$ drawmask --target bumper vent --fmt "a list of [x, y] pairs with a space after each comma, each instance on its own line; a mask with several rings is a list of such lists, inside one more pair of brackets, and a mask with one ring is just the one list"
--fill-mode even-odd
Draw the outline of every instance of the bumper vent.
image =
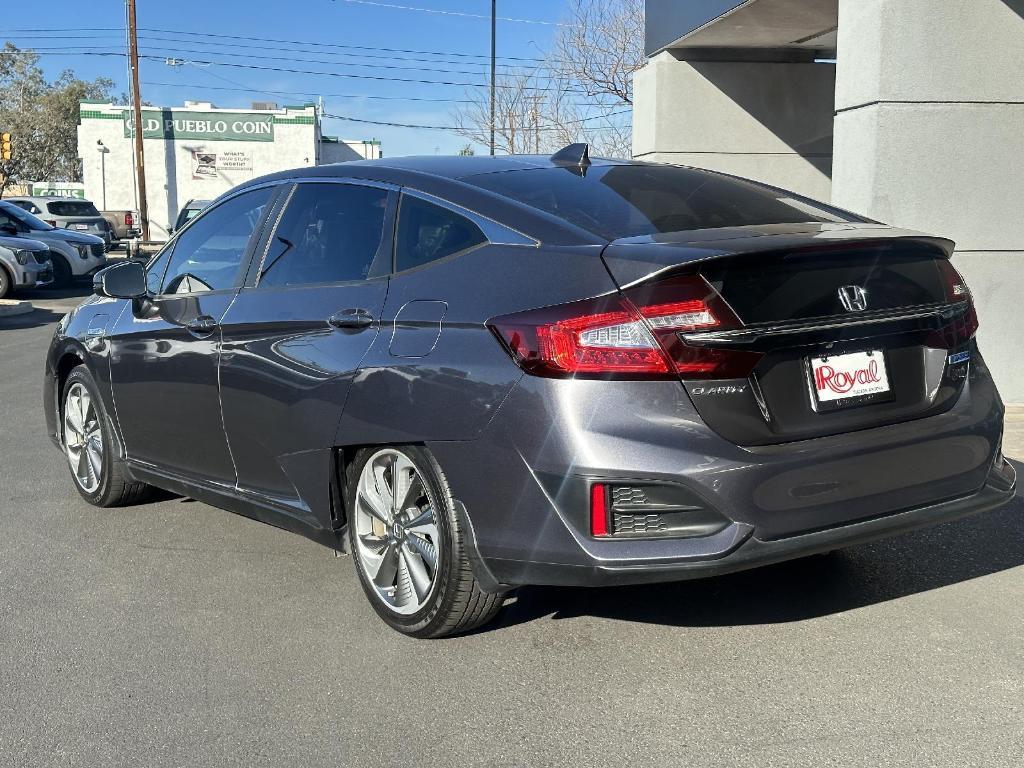
[[607, 511], [608, 531], [604, 535], [614, 538], [688, 538], [712, 535], [728, 526], [730, 521], [711, 507], [700, 497], [680, 484], [639, 484], [607, 485], [609, 503]]

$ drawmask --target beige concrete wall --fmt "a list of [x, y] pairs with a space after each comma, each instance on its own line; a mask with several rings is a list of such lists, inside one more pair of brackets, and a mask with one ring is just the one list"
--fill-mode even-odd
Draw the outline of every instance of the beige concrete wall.
[[1019, 351], [1024, 324], [1019, 298], [1024, 282], [1024, 4], [1018, 0], [840, 0], [833, 195], [835, 204], [898, 226], [940, 234], [958, 242], [954, 262], [964, 274], [976, 298], [981, 324], [978, 340], [1006, 401], [1024, 402], [1024, 358]]
[[678, 60], [671, 52], [658, 54], [634, 77], [634, 158], [690, 165], [720, 170], [793, 189], [813, 198], [828, 200], [831, 194], [832, 134], [835, 82], [834, 66], [825, 64], [758, 62], [703, 62]]

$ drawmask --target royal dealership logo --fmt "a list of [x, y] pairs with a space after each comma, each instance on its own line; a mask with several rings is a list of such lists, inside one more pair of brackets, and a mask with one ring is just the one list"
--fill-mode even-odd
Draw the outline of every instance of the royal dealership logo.
[[853, 285], [839, 287], [838, 292], [839, 299], [846, 312], [864, 311], [867, 307], [867, 293], [862, 287]]
[[829, 365], [823, 365], [816, 370], [814, 375], [816, 388], [820, 392], [828, 389], [837, 394], [844, 394], [849, 392], [857, 385], [864, 386], [882, 382], [879, 367], [877, 360], [871, 360], [866, 367], [850, 370], [837, 370]]

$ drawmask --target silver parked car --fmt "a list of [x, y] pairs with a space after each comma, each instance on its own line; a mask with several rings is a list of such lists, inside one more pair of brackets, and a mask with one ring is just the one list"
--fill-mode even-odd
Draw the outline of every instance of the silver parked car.
[[14, 196], [5, 199], [21, 208], [39, 217], [53, 227], [96, 236], [103, 240], [107, 251], [112, 247], [114, 235], [109, 223], [91, 201], [71, 197], [41, 196], [31, 197]]
[[4, 229], [0, 226], [0, 298], [8, 297], [15, 289], [37, 287], [49, 284], [54, 279], [48, 248], [44, 243], [30, 239], [6, 236]]
[[2, 200], [0, 204], [0, 228], [6, 228], [9, 234], [42, 242], [50, 249], [53, 266], [53, 281], [56, 286], [62, 287], [68, 285], [73, 279], [89, 277], [107, 264], [104, 241], [95, 236], [66, 229], [56, 228], [8, 200]]

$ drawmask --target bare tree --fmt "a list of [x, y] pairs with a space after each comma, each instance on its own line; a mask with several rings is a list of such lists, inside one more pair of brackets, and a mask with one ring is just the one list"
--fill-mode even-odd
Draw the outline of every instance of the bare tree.
[[553, 66], [563, 80], [576, 84], [587, 96], [608, 102], [610, 96], [612, 105], [633, 104], [632, 74], [643, 66], [646, 60], [643, 48], [645, 15], [643, 0], [570, 0], [566, 21], [555, 41]]
[[[632, 74], [645, 63], [642, 46], [644, 17], [643, 0], [571, 0], [566, 20], [545, 63], [533, 69], [510, 70], [498, 77], [495, 104], [496, 150], [507, 154], [546, 153], [577, 141], [589, 142], [595, 154], [627, 158], [631, 152]], [[454, 114], [457, 133], [478, 143], [488, 145], [490, 126], [489, 94], [481, 89], [467, 92], [469, 103]]]

